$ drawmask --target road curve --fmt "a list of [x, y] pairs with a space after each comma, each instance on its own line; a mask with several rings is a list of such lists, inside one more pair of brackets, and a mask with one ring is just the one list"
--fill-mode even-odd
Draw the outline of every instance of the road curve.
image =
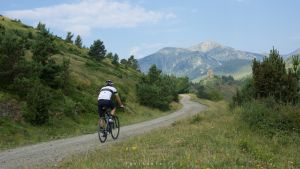
[[[0, 169], [15, 169], [23, 168], [27, 169], [32, 168], [49, 168], [53, 166], [58, 162], [75, 154], [82, 153], [87, 153], [111, 143], [116, 142], [109, 137], [106, 143], [100, 143], [98, 137], [97, 133], [93, 134], [89, 134], [75, 137], [71, 138], [63, 139], [41, 143], [37, 144], [4, 151], [0, 153]], [[193, 115], [198, 113], [207, 107], [195, 102], [191, 101], [189, 95], [180, 95], [183, 97], [180, 101], [183, 106], [181, 109], [170, 114], [156, 119], [122, 127], [121, 126], [121, 131], [119, 136], [118, 141], [122, 140], [138, 135], [148, 132], [156, 128], [167, 126], [171, 124], [180, 118]]]

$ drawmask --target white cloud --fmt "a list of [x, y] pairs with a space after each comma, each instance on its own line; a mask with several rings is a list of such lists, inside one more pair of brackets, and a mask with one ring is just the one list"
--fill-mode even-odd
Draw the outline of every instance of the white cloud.
[[6, 11], [4, 15], [14, 18], [31, 20], [36, 22], [40, 21], [46, 24], [48, 27], [66, 31], [71, 31], [80, 34], [88, 34], [92, 29], [103, 28], [122, 28], [135, 27], [147, 23], [156, 23], [162, 20], [166, 20], [174, 18], [176, 16], [172, 13], [168, 13], [159, 11], [155, 11], [147, 10], [143, 7], [126, 2], [117, 2], [113, 0], [81, 0], [80, 2], [68, 4], [61, 4], [47, 7], [37, 8], [26, 10], [20, 10]]
[[139, 51], [140, 53], [140, 48], [136, 46], [131, 48], [129, 53], [130, 55], [139, 56], [140, 55]]

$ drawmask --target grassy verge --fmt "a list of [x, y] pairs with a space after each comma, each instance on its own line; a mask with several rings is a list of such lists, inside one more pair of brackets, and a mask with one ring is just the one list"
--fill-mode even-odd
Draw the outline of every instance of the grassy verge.
[[[0, 118], [0, 150], [2, 150], [35, 143], [63, 138], [69, 137], [96, 132], [97, 126], [98, 114], [96, 113], [94, 114], [87, 114], [81, 115], [71, 118], [65, 116], [58, 118], [51, 118], [49, 124], [41, 126], [33, 126], [27, 123], [23, 122], [15, 122], [8, 118]], [[123, 112], [119, 111], [117, 112], [120, 118], [122, 125], [126, 125], [130, 124], [144, 121], [162, 116], [181, 108], [181, 104], [175, 102], [171, 104], [171, 110], [164, 112], [157, 109], [152, 109], [135, 104], [130, 104], [130, 108], [134, 110], [134, 112], [128, 112], [130, 111]]]
[[76, 156], [60, 163], [58, 168], [125, 168], [180, 168], [221, 169], [247, 168], [251, 169], [256, 168], [276, 168], [280, 169], [285, 168], [300, 168], [300, 148], [298, 145], [300, 141], [299, 135], [294, 134], [278, 135], [271, 138], [254, 132], [244, 122], [239, 119], [239, 111], [228, 111], [226, 102], [215, 102], [196, 100], [209, 106], [208, 110], [189, 119], [177, 122], [171, 126], [166, 128], [157, 130], [145, 135], [135, 137], [123, 142], [108, 146], [107, 148], [88, 153], [84, 156]]

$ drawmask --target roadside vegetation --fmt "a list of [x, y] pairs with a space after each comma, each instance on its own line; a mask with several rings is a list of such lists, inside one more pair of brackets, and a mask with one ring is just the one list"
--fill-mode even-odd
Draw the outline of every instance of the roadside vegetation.
[[[121, 143], [110, 145], [105, 149], [97, 150], [81, 156], [77, 155], [59, 164], [57, 168], [175, 168], [197, 168], [204, 169], [225, 168], [231, 169], [247, 168], [251, 169], [256, 168], [260, 169], [265, 168], [283, 169], [281, 168], [293, 169], [300, 168], [300, 148], [298, 145], [300, 141], [299, 80], [299, 56], [294, 56], [292, 69], [287, 69], [277, 50], [273, 49], [268, 56], [261, 62], [254, 60], [252, 69], [253, 71], [253, 76], [242, 83], [240, 88], [233, 97], [232, 101], [226, 99], [219, 101], [212, 101], [200, 99], [199, 91], [195, 89], [197, 95], [193, 95], [193, 100], [208, 106], [207, 110], [196, 115], [191, 118], [175, 122], [172, 126], [157, 130], [147, 134], [130, 139]], [[211, 85], [209, 81], [210, 87], [219, 85]]]
[[[100, 89], [108, 79], [113, 81], [118, 89], [122, 100], [129, 109], [134, 111], [127, 111], [117, 110], [121, 118], [122, 125], [129, 124], [142, 121], [160, 116], [180, 107], [176, 99], [171, 99], [164, 103], [165, 108], [154, 106], [150, 108], [139, 104], [141, 102], [137, 96], [136, 86], [141, 79], [145, 76], [140, 71], [136, 60], [133, 55], [126, 59], [119, 60], [118, 54], [106, 51], [103, 40], [96, 39], [92, 45], [88, 48], [82, 45], [82, 40], [79, 34], [73, 41], [74, 34], [69, 31], [64, 39], [52, 34], [45, 24], [39, 23], [36, 28], [25, 25], [19, 20], [12, 20], [6, 17], [0, 16], [0, 77], [1, 81], [0, 88], [0, 149], [5, 149], [23, 145], [88, 133], [96, 132], [98, 115], [97, 112], [97, 97]], [[175, 93], [171, 91], [172, 97], [175, 97]]]
[[168, 110], [171, 102], [174, 101], [178, 102], [179, 98], [178, 94], [184, 93], [188, 93], [189, 89], [189, 79], [186, 77], [180, 77], [178, 78], [174, 76], [166, 75], [162, 74], [161, 70], [157, 69], [156, 65], [152, 65], [149, 70], [148, 74], [147, 75], [143, 74], [137, 85], [137, 96], [141, 104], [149, 107], [158, 108], [162, 110]]
[[279, 169], [286, 168], [295, 169], [300, 167], [300, 158], [299, 153], [300, 149], [298, 145], [300, 138], [298, 134], [294, 133], [278, 135], [271, 137], [262, 134], [252, 130], [245, 121], [241, 120], [240, 116], [243, 112], [239, 109], [229, 111], [228, 104], [224, 101], [214, 102], [206, 100], [200, 100], [195, 95], [193, 100], [209, 106], [208, 110], [204, 111], [191, 118], [175, 122], [172, 126], [156, 130], [150, 133], [140, 136], [135, 137], [123, 142], [110, 145], [105, 149], [97, 150], [81, 156], [77, 155], [60, 163], [57, 168], [81, 168], [85, 169], [108, 168], [159, 168], [187, 168], [212, 169], [216, 168], [229, 169], [250, 168], [248, 169], [259, 168], [272, 168]]
[[195, 94], [200, 98], [216, 101], [225, 100], [230, 101], [232, 97], [235, 93], [236, 92], [236, 88], [241, 84], [241, 81], [239, 81], [235, 80], [231, 75], [227, 76], [223, 75], [221, 76], [215, 75], [212, 77], [207, 77], [202, 79], [197, 83], [191, 83], [190, 86], [190, 92]]

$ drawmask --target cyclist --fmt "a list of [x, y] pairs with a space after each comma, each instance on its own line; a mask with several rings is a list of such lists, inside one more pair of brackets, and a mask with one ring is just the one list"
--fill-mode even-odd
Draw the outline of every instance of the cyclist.
[[102, 87], [98, 96], [98, 107], [99, 119], [99, 123], [100, 127], [104, 127], [104, 113], [105, 113], [103, 108], [110, 108], [111, 110], [111, 115], [114, 115], [115, 113], [116, 107], [113, 102], [112, 99], [113, 94], [121, 108], [124, 108], [124, 105], [123, 105], [119, 96], [117, 92], [117, 89], [112, 85], [114, 85], [112, 81], [111, 80], [107, 80], [106, 82], [106, 86]]

